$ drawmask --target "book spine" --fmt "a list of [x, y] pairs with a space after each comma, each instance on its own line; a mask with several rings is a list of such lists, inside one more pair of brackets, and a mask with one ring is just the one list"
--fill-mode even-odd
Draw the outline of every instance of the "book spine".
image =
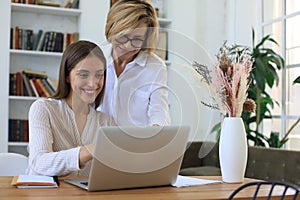
[[33, 82], [36, 89], [38, 93], [39, 97], [46, 97], [46, 94], [45, 94], [40, 86], [37, 81], [35, 77], [34, 77], [30, 79], [33, 81], [31, 82]]
[[44, 86], [46, 87], [50, 94], [52, 96], [55, 92], [54, 88], [51, 86], [47, 79], [42, 79]]
[[24, 126], [23, 125], [24, 130], [24, 135], [23, 140], [24, 142], [28, 142], [29, 140], [29, 124], [28, 120], [24, 120], [24, 124], [23, 122]]
[[51, 95], [44, 85], [41, 79], [39, 78], [37, 78], [36, 81], [37, 83], [40, 87], [45, 95], [45, 97], [50, 97]]
[[39, 78], [47, 78], [47, 74], [46, 72], [38, 71], [37, 71], [25, 69], [21, 71], [23, 72], [22, 73], [26, 74], [27, 77], [32, 78], [32, 77]]
[[16, 75], [16, 91], [15, 95], [17, 96], [21, 96], [22, 94], [22, 82], [23, 82], [21, 73], [19, 72], [17, 72]]
[[14, 48], [13, 44], [14, 46], [14, 38], [13, 40], [14, 36], [14, 30], [12, 27], [10, 30], [10, 49], [13, 49]]
[[33, 93], [32, 89], [30, 85], [28, 77], [27, 78], [26, 74], [22, 73], [23, 80], [24, 82], [25, 88], [28, 94], [28, 96], [34, 96]]
[[19, 28], [18, 30], [19, 30], [18, 38], [19, 36], [18, 43], [18, 49], [22, 49], [22, 45], [23, 39], [22, 41], [23, 36], [22, 38], [23, 34], [23, 29]]
[[30, 84], [36, 97], [39, 97], [39, 94], [32, 79], [29, 79]]
[[45, 32], [42, 32], [41, 35], [40, 40], [39, 38], [38, 44], [36, 50], [38, 51], [42, 51], [43, 47], [44, 40], [45, 36]]
[[27, 39], [26, 48], [28, 50], [32, 50], [33, 48], [33, 42], [34, 42], [33, 38], [34, 34], [33, 36], [33, 30], [29, 29], [26, 30], [27, 35]]
[[46, 79], [49, 84], [51, 87], [51, 89], [52, 87], [54, 92], [55, 92], [58, 86], [58, 82], [49, 78]]
[[9, 95], [16, 95], [16, 75], [15, 73], [11, 73], [10, 75], [9, 90]]
[[47, 51], [47, 47], [49, 42], [50, 34], [50, 32], [46, 32], [45, 35], [45, 39], [44, 39], [42, 51]]
[[17, 25], [14, 30], [14, 34], [15, 32], [14, 37], [14, 49], [19, 49], [19, 28]]
[[41, 36], [43, 31], [41, 30], [39, 30], [35, 37], [35, 38], [33, 46], [33, 50], [37, 50], [38, 45], [41, 38]]

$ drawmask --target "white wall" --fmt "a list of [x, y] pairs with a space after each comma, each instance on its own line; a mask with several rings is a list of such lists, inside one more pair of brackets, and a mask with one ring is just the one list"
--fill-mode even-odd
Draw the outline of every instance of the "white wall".
[[216, 52], [226, 39], [229, 45], [236, 44], [251, 45], [251, 31], [252, 27], [256, 27], [257, 21], [257, 1], [239, 0], [190, 0], [180, 1], [168, 0], [166, 8], [168, 16], [172, 21], [170, 36], [169, 52], [172, 63], [169, 67], [169, 82], [172, 91], [177, 93], [175, 96], [171, 91], [171, 111], [172, 121], [175, 125], [179, 123], [191, 125], [193, 134], [191, 139], [196, 140], [214, 140], [214, 136], [209, 133], [216, 120], [220, 120], [220, 116], [218, 112], [209, 109], [200, 103], [201, 99], [206, 101], [209, 96], [207, 90], [199, 81], [195, 80], [189, 70], [193, 61], [208, 65], [212, 65], [214, 61]]
[[7, 152], [8, 147], [7, 149], [8, 134], [1, 134], [4, 133], [8, 133], [8, 121], [6, 117], [7, 115], [8, 117], [8, 106], [7, 108], [8, 102], [7, 95], [9, 92], [9, 75], [8, 77], [9, 72], [6, 66], [9, 65], [9, 52], [6, 50], [9, 48], [10, 42], [9, 38], [10, 36], [10, 17], [9, 13], [10, 9], [10, 5], [9, 1], [1, 1], [0, 10], [0, 12], [4, 17], [5, 18], [0, 20], [0, 25], [1, 29], [0, 34], [0, 66], [2, 70], [1, 71], [0, 76], [1, 84], [0, 97], [1, 101], [0, 106], [0, 111], [1, 115], [0, 120], [0, 152]]
[[[90, 2], [88, 3], [84, 3], [80, 0], [80, 8], [82, 12], [79, 31], [80, 33], [80, 39], [84, 40], [85, 39], [94, 42], [99, 45], [103, 42], [105, 41], [105, 28], [106, 18], [110, 5], [110, 1], [108, 0], [87, 0]], [[94, 14], [97, 13], [96, 15]]]

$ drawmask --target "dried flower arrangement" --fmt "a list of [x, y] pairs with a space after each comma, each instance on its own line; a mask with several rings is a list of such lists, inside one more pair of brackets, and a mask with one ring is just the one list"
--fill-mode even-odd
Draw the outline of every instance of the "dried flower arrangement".
[[226, 40], [216, 56], [217, 57], [217, 61], [212, 70], [207, 66], [194, 62], [193, 66], [197, 73], [201, 76], [203, 81], [207, 84], [212, 98], [215, 103], [207, 103], [201, 100], [201, 103], [213, 109], [217, 109], [221, 111], [224, 115], [228, 115], [230, 117], [241, 117], [242, 111], [254, 112], [256, 106], [255, 102], [251, 99], [247, 99], [247, 91], [249, 87], [251, 79], [250, 76], [250, 72], [252, 69], [253, 60], [250, 55], [247, 51], [243, 51], [240, 55], [236, 52], [230, 52], [228, 45], [227, 47]]

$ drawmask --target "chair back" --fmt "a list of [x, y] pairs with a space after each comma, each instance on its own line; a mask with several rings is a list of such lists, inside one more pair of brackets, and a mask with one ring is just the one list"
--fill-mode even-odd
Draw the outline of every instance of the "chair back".
[[24, 174], [28, 164], [28, 158], [25, 156], [20, 154], [14, 153], [0, 153], [0, 176], [15, 176], [19, 175]]
[[263, 185], [267, 185], [269, 190], [268, 194], [267, 199], [268, 200], [272, 199], [272, 194], [275, 187], [281, 187], [282, 189], [282, 193], [280, 197], [281, 200], [286, 199], [284, 198], [287, 194], [287, 191], [289, 191], [289, 200], [290, 198], [290, 193], [292, 193], [292, 198], [293, 200], [297, 200], [297, 198], [299, 194], [300, 188], [297, 186], [286, 183], [276, 182], [269, 182], [259, 181], [257, 182], [250, 182], [243, 185], [238, 188], [232, 193], [228, 199], [228, 200], [232, 200], [238, 193], [247, 188], [252, 187], [256, 187], [256, 189], [253, 195], [253, 200], [255, 200], [260, 190], [266, 190], [261, 188]]

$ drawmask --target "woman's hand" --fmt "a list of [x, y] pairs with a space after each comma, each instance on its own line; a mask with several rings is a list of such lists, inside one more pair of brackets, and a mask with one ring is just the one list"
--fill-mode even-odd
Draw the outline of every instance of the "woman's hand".
[[79, 166], [81, 169], [84, 168], [85, 164], [93, 158], [93, 154], [95, 146], [94, 144], [88, 144], [90, 145], [85, 145], [80, 148], [79, 157]]

